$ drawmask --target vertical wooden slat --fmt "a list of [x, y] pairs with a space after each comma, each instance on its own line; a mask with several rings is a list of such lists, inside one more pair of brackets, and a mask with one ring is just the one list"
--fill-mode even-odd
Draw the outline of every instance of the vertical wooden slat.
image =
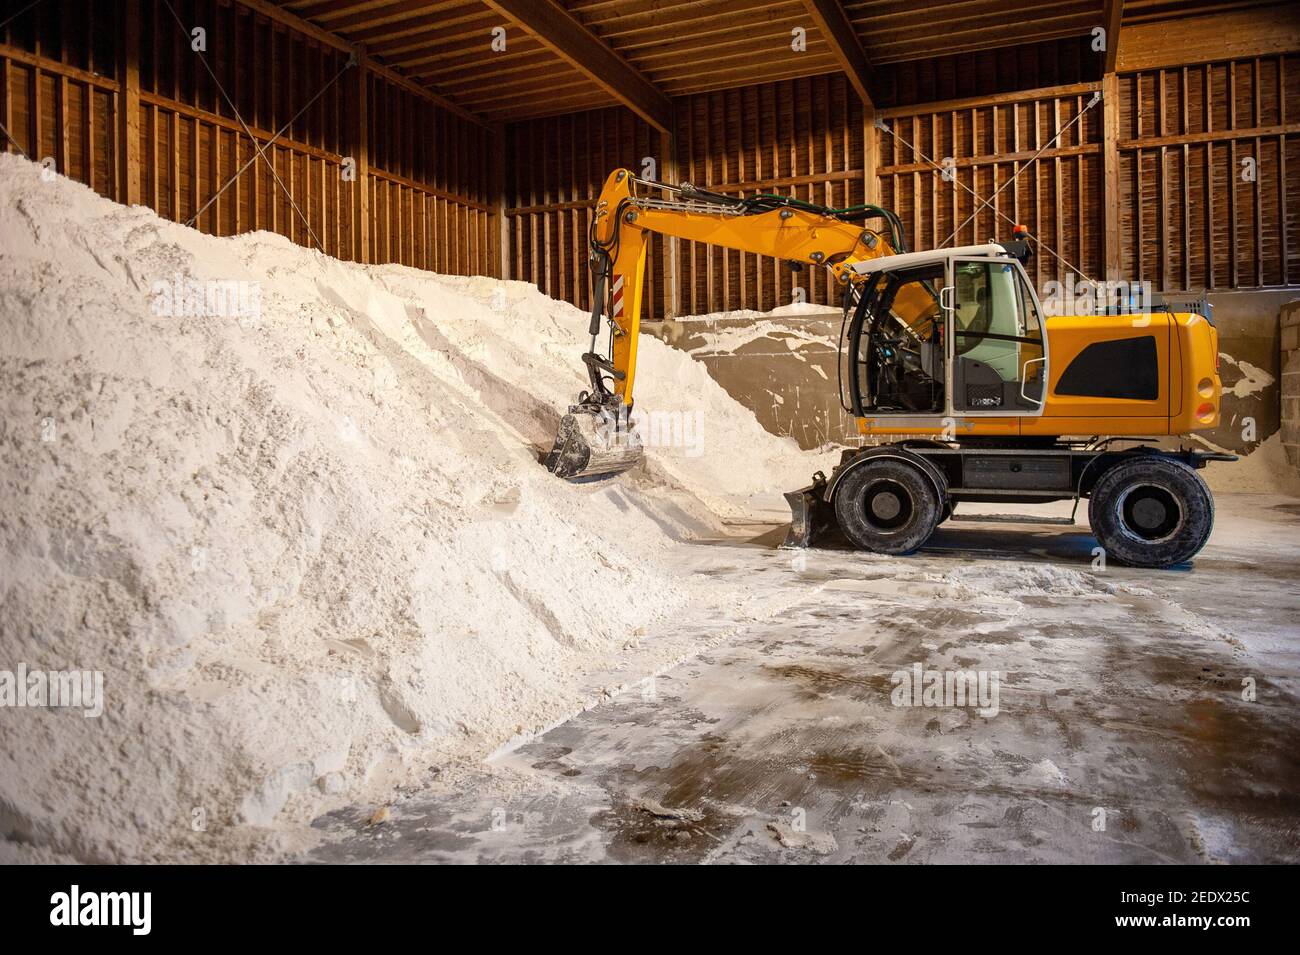
[[[1055, 226], [1055, 250], [1060, 254], [1065, 253], [1063, 221], [1064, 215], [1061, 161], [1059, 155], [1053, 157], [1053, 203]], [[1052, 98], [1052, 126], [1050, 131], [1053, 135], [1061, 128], [1060, 107], [1060, 98]], [[1065, 276], [1061, 274], [1061, 264], [1053, 258], [1052, 267], [1054, 276], [1059, 280], [1064, 280]]]
[[[1254, 156], [1256, 167], [1252, 191], [1254, 208], [1255, 284], [1263, 286], [1264, 282], [1263, 235], [1263, 206], [1262, 187], [1263, 171], [1260, 167], [1262, 163], [1261, 139], [1257, 135], [1254, 139]], [[1253, 107], [1252, 121], [1255, 128], [1259, 128], [1262, 122], [1261, 113], [1261, 81], [1260, 58], [1256, 56], [1253, 60], [1252, 81]]]
[[[12, 66], [10, 58], [0, 58], [0, 118], [7, 130], [14, 130], [13, 111], [13, 93]], [[0, 148], [6, 151], [12, 148], [16, 148], [7, 139]]]
[[[1291, 253], [1287, 246], [1287, 227], [1292, 222], [1287, 213], [1287, 137], [1284, 133], [1278, 136], [1278, 235], [1281, 240], [1282, 270], [1282, 286], [1291, 282]], [[1286, 129], [1287, 121], [1287, 92], [1286, 73], [1287, 57], [1278, 56], [1278, 125]]]
[[511, 279], [509, 228], [505, 213], [507, 204], [506, 197], [507, 172], [506, 167], [506, 134], [504, 126], [496, 125], [490, 132], [491, 152], [491, 203], [493, 211], [489, 224], [495, 255], [492, 271], [499, 279]]
[[[30, 91], [28, 96], [30, 137], [32, 158], [39, 162], [46, 158], [43, 153], [43, 130], [42, 126], [43, 112], [43, 103], [41, 75], [42, 71], [39, 66], [34, 65], [29, 72], [30, 80]], [[39, 37], [36, 42], [39, 56]]]
[[[914, 248], [919, 250], [925, 247], [924, 239], [921, 233], [921, 199], [920, 188], [921, 176], [920, 172], [912, 172], [913, 182], [913, 229], [912, 233]], [[910, 162], [915, 163], [921, 161], [916, 151], [919, 128], [919, 118], [914, 114], [911, 118], [911, 125], [909, 142], [914, 146], [910, 151]]]
[[169, 136], [169, 147], [167, 159], [169, 170], [169, 211], [173, 221], [179, 221], [180, 175], [179, 119], [176, 111], [168, 111], [167, 117]]
[[[1206, 198], [1205, 215], [1205, 234], [1206, 288], [1212, 289], [1216, 288], [1215, 264], [1218, 258], [1214, 240], [1213, 225], [1215, 220], [1214, 185], [1214, 146], [1212, 142], [1206, 142], [1203, 147], [1204, 155], [1204, 190]], [[1203, 126], [1207, 134], [1213, 132], [1214, 127], [1212, 101], [1212, 66], [1206, 63], [1203, 67]]]
[[[1035, 164], [1033, 168], [1034, 175], [1033, 184], [1033, 197], [1035, 232], [1040, 234], [1043, 230], [1042, 222], [1041, 191], [1041, 169]], [[1031, 105], [1033, 112], [1033, 137], [1035, 154], [1041, 149], [1040, 101], [1035, 100]], [[1037, 286], [1042, 287], [1043, 256], [1035, 256], [1032, 260], [1034, 264], [1035, 273], [1034, 280]]]
[[54, 87], [56, 94], [56, 124], [55, 149], [59, 171], [65, 176], [71, 176], [70, 159], [70, 143], [71, 135], [68, 126], [68, 80], [66, 76], [56, 76]]
[[[1157, 264], [1156, 277], [1161, 289], [1168, 288], [1168, 192], [1167, 147], [1161, 144], [1157, 149], [1156, 206], [1158, 215], [1157, 230], [1157, 244], [1159, 255]], [[1157, 70], [1156, 103], [1158, 111], [1156, 127], [1156, 135], [1163, 137], [1166, 133], [1166, 70]]]
[[[201, 133], [199, 120], [195, 117], [191, 123], [191, 153], [189, 158], [191, 175], [190, 182], [190, 208], [193, 212], [197, 212], [199, 205], [201, 171], [200, 162], [200, 143]], [[202, 224], [196, 221], [196, 227], [202, 228]]]
[[355, 179], [351, 184], [354, 197], [354, 238], [356, 245], [353, 256], [357, 262], [370, 263], [370, 199], [369, 142], [370, 132], [369, 109], [369, 73], [363, 48], [358, 48], [355, 53], [359, 65], [353, 68], [355, 89], [353, 93], [354, 127], [352, 133], [352, 153], [355, 160]]
[[[1276, 179], [1281, 262], [1280, 277], [1282, 284], [1290, 284], [1291, 280], [1288, 240], [1288, 226], [1290, 221], [1287, 206], [1287, 186], [1286, 157], [1287, 137], [1284, 132], [1278, 138], [1279, 167]], [[1277, 59], [1277, 95], [1279, 114], [1278, 123], [1284, 130], [1287, 124], [1285, 71], [1286, 57], [1281, 55]]]
[[[1237, 186], [1240, 168], [1237, 163], [1236, 150], [1236, 138], [1229, 140], [1228, 204], [1228, 220], [1230, 227], [1229, 267], [1230, 287], [1237, 287], [1239, 283], [1239, 231], [1237, 221]], [[1231, 61], [1227, 64], [1228, 74], [1229, 130], [1237, 129], [1236, 104], [1236, 63]]]

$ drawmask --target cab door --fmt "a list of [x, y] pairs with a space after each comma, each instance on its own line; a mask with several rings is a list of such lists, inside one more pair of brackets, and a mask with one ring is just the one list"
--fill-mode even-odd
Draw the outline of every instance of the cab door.
[[1042, 414], [1047, 358], [1042, 314], [1022, 269], [1014, 260], [983, 258], [953, 258], [950, 262], [947, 298], [949, 332], [948, 341], [952, 410], [959, 415], [1034, 416]]

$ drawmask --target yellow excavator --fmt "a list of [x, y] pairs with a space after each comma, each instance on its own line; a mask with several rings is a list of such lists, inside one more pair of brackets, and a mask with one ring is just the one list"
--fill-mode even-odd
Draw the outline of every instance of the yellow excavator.
[[[794, 268], [825, 267], [845, 294], [839, 365], [840, 400], [864, 437], [889, 436], [893, 441], [845, 449], [830, 477], [818, 472], [809, 487], [786, 493], [793, 515], [785, 546], [813, 546], [838, 532], [856, 548], [902, 555], [920, 548], [960, 502], [1031, 503], [1088, 499], [1091, 530], [1109, 557], [1135, 567], [1164, 567], [1188, 561], [1204, 546], [1213, 526], [1213, 499], [1199, 472], [1209, 460], [1236, 460], [1229, 454], [1155, 448], [1156, 439], [1213, 428], [1219, 421], [1218, 335], [1208, 316], [1147, 308], [1129, 313], [1046, 317], [1024, 269], [1031, 247], [1021, 226], [1007, 242], [909, 253], [901, 224], [891, 211], [870, 204], [837, 210], [778, 195], [736, 197], [694, 187], [641, 180], [621, 168], [609, 174], [596, 206], [589, 237], [593, 290], [590, 349], [582, 356], [591, 385], [565, 415], [545, 465], [559, 477], [577, 481], [613, 476], [637, 464], [644, 452], [631, 416], [648, 238], [655, 233], [783, 259]], [[597, 349], [603, 327], [609, 332], [605, 355]]]

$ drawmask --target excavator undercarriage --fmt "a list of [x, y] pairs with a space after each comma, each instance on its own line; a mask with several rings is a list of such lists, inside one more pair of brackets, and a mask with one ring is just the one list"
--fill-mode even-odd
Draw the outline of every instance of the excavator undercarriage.
[[[1184, 449], [1169, 452], [1144, 444], [1120, 447], [1118, 442], [945, 444], [929, 441], [904, 441], [869, 448], [845, 449], [830, 478], [818, 471], [808, 487], [784, 494], [793, 515], [783, 546], [790, 549], [845, 544], [880, 553], [907, 554], [919, 548], [939, 524], [962, 517], [954, 513], [960, 503], [1024, 505], [1088, 499], [1091, 528], [1106, 552], [1127, 565], [1159, 567], [1185, 562], [1204, 546], [1212, 527], [1214, 499], [1197, 472], [1209, 462], [1237, 460], [1233, 455]], [[999, 515], [994, 520], [1074, 525], [1074, 514], [1067, 518]]]

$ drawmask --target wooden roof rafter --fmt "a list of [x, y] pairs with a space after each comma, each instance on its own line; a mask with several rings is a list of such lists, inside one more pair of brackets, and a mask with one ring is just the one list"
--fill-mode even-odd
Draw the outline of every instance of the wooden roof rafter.
[[804, 4], [818, 32], [827, 44], [855, 91], [868, 109], [874, 108], [870, 92], [871, 78], [871, 65], [855, 30], [838, 0], [804, 0]]
[[534, 36], [564, 60], [653, 126], [665, 133], [671, 133], [673, 126], [673, 106], [668, 96], [583, 25], [555, 0], [484, 0], [487, 5]]
[[1115, 73], [1118, 55], [1124, 4], [1124, 0], [1105, 0], [1104, 14], [1105, 44], [1105, 52], [1103, 74]]
[[378, 63], [366, 54], [364, 46], [349, 41], [331, 31], [300, 17], [290, 10], [265, 0], [236, 0], [251, 10], [317, 41], [326, 46], [356, 55], [360, 64], [366, 69], [382, 77], [393, 84], [425, 99], [469, 121], [486, 128], [488, 124], [483, 117], [473, 112], [382, 64]]

